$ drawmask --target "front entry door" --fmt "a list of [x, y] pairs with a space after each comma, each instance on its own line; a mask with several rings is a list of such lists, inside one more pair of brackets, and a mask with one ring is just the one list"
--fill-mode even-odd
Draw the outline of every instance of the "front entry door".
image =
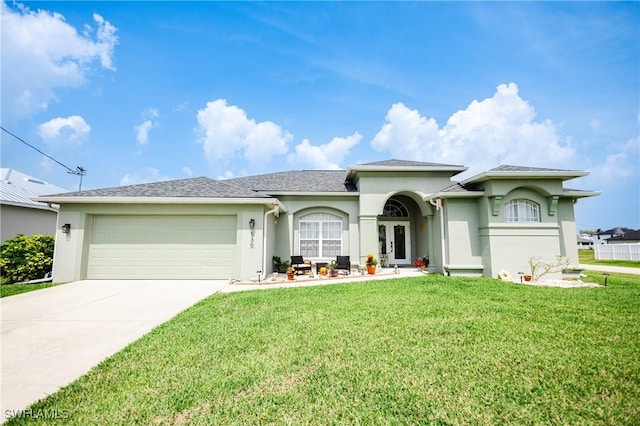
[[411, 257], [410, 222], [405, 221], [399, 222], [380, 222], [379, 224], [380, 256], [386, 255], [390, 266], [399, 265], [411, 264]]

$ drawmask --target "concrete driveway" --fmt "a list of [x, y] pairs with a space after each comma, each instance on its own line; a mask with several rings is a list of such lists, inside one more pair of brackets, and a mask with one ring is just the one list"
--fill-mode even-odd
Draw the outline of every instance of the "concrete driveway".
[[200, 300], [227, 287], [227, 281], [179, 281], [137, 280], [133, 281], [85, 280], [0, 299], [1, 319], [1, 421], [75, 380], [100, 362]]

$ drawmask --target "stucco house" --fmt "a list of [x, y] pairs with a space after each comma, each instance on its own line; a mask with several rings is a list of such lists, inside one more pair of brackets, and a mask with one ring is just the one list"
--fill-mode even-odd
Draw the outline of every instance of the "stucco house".
[[42, 195], [58, 193], [66, 191], [65, 189], [45, 181], [9, 168], [0, 168], [0, 238], [2, 242], [12, 238], [19, 234], [27, 235], [39, 234], [56, 235], [58, 206], [32, 200], [33, 198]]
[[218, 181], [204, 177], [68, 193], [37, 198], [42, 202], [59, 203], [59, 228], [68, 225], [66, 234], [58, 230], [54, 262], [54, 282], [84, 279], [165, 279], [180, 278], [203, 279], [254, 279], [272, 272], [271, 256], [302, 255], [313, 262], [326, 261], [340, 255], [349, 255], [354, 268], [363, 264], [367, 253], [372, 253], [389, 265], [411, 265], [415, 258], [427, 256], [434, 271], [445, 274], [496, 277], [501, 268], [515, 273], [528, 270], [528, 258], [535, 255], [552, 261], [558, 254], [578, 261], [573, 205], [579, 198], [597, 196], [597, 192], [563, 188], [563, 181], [585, 176], [587, 172], [511, 166], [501, 166], [460, 182], [451, 181], [453, 177], [467, 170], [465, 166], [397, 160], [352, 165], [345, 170], [321, 170], [289, 171]]
[[625, 236], [627, 234], [635, 231], [636, 230], [624, 227], [618, 227], [599, 232], [596, 236], [594, 243], [597, 244], [608, 244], [608, 240], [612, 238]]

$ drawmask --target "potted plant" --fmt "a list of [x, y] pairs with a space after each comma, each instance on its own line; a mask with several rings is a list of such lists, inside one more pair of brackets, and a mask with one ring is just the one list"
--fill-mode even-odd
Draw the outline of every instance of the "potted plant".
[[273, 256], [272, 258], [273, 264], [273, 269], [275, 272], [282, 273], [286, 273], [287, 270], [290, 265], [290, 262], [286, 260], [282, 261], [281, 257], [277, 256]]
[[338, 276], [337, 265], [336, 261], [332, 261], [328, 263], [327, 262], [326, 269], [328, 270], [331, 277], [336, 277]]
[[376, 270], [376, 267], [378, 263], [377, 259], [372, 255], [374, 254], [369, 253], [368, 255], [367, 253], [366, 265], [368, 274], [375, 274]]
[[424, 256], [414, 260], [413, 265], [417, 267], [419, 271], [423, 271], [428, 267], [429, 263], [429, 259], [425, 256]]
[[328, 270], [326, 266], [321, 266], [319, 270], [319, 274], [322, 276], [326, 276], [328, 272]]
[[289, 266], [286, 270], [287, 279], [290, 280], [294, 280], [295, 274], [295, 269], [293, 266]]

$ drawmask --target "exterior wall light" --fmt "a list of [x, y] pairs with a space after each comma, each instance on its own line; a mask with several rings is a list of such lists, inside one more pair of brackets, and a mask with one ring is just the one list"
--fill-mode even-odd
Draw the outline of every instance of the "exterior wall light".
[[65, 223], [61, 228], [62, 233], [64, 234], [68, 234], [70, 233], [70, 229], [71, 225], [69, 223]]

